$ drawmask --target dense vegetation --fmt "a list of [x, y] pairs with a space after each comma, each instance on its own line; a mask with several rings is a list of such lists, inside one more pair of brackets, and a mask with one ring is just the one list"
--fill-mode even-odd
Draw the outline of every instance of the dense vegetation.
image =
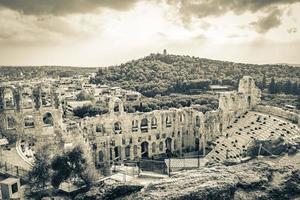
[[89, 187], [93, 181], [97, 179], [98, 175], [96, 170], [88, 157], [89, 156], [83, 146], [76, 146], [71, 150], [55, 156], [51, 158], [49, 150], [46, 145], [36, 153], [36, 160], [32, 169], [29, 173], [26, 181], [27, 181], [30, 187], [30, 191], [26, 191], [29, 200], [33, 197], [40, 197], [34, 199], [42, 199], [42, 197], [48, 193], [55, 192], [54, 188], [58, 188], [63, 182], [69, 182], [77, 186], [83, 186]]
[[91, 79], [92, 83], [108, 84], [110, 85], [119, 86], [125, 89], [137, 90], [146, 96], [152, 97], [158, 94], [167, 95], [171, 93], [184, 92], [189, 92], [194, 89], [205, 90], [208, 86], [207, 80], [210, 80], [214, 84], [219, 84], [237, 86], [238, 81], [242, 76], [247, 75], [253, 76], [259, 85], [262, 85], [263, 79], [265, 79], [266, 84], [269, 84], [272, 78], [275, 77], [276, 81], [285, 82], [289, 79], [292, 83], [296, 82], [300, 83], [300, 68], [296, 67], [291, 67], [287, 65], [259, 65], [247, 64], [219, 61], [187, 56], [155, 54], [152, 54], [141, 59], [131, 61], [117, 66], [113, 66], [106, 68], [100, 68], [95, 78]]
[[[285, 82], [280, 81], [276, 81], [274, 80], [276, 79], [272, 78], [270, 84], [268, 86], [268, 90], [270, 94], [283, 93], [285, 94], [300, 95], [300, 82], [292, 82], [289, 80]], [[265, 85], [267, 84], [262, 84]]]
[[142, 98], [140, 104], [138, 105], [134, 105], [126, 104], [125, 102], [125, 111], [130, 113], [131, 112], [137, 112], [135, 111], [144, 112], [150, 112], [154, 110], [158, 110], [172, 108], [190, 107], [191, 105], [196, 104], [201, 105], [197, 107], [203, 112], [204, 112], [212, 110], [217, 109], [218, 105], [218, 97], [215, 95], [210, 95], [206, 94], [200, 95], [186, 95], [172, 94], [172, 95], [153, 98]]
[[70, 77], [76, 75], [87, 75], [88, 73], [92, 73], [96, 72], [96, 68], [89, 68], [71, 67], [49, 66], [32, 66], [28, 67], [6, 66], [0, 66], [0, 82], [3, 81], [27, 79], [35, 78], [48, 76], [51, 77]]

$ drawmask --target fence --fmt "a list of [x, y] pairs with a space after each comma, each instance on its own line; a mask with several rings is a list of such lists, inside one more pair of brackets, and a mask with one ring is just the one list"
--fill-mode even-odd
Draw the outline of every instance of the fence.
[[187, 156], [175, 158], [165, 159], [161, 161], [158, 160], [142, 159], [131, 161], [126, 160], [122, 161], [110, 161], [99, 163], [98, 162], [98, 166], [101, 171], [107, 171], [107, 176], [111, 168], [113, 172], [116, 172], [133, 175], [138, 175], [142, 172], [153, 172], [158, 174], [169, 175], [173, 172], [188, 169], [192, 169], [199, 168], [206, 165], [207, 159], [203, 158], [203, 155], [190, 155], [192, 156]]
[[188, 156], [176, 158], [165, 159], [165, 163], [166, 163], [168, 170], [169, 168], [169, 173], [176, 171], [178, 171], [188, 169], [194, 169], [199, 168], [206, 165], [207, 160], [203, 158], [203, 156], [198, 155], [196, 156]]
[[138, 160], [138, 165], [141, 170], [144, 171], [149, 171], [161, 174], [168, 174], [169, 172], [168, 168], [165, 162], [166, 161], [162, 161], [150, 160], [143, 159], [139, 161]]
[[4, 174], [18, 177], [23, 178], [26, 176], [27, 176], [28, 172], [29, 171], [25, 170], [22, 168], [18, 166], [15, 166], [6, 162], [7, 161], [0, 161], [0, 173], [3, 173]]

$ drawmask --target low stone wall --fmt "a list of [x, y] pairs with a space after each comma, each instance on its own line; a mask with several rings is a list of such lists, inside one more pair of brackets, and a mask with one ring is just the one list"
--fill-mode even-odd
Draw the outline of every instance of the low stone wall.
[[292, 111], [282, 109], [282, 108], [270, 106], [258, 105], [253, 109], [256, 111], [272, 115], [280, 117], [292, 122], [298, 125], [299, 129], [300, 127], [300, 115], [294, 112], [290, 112]]

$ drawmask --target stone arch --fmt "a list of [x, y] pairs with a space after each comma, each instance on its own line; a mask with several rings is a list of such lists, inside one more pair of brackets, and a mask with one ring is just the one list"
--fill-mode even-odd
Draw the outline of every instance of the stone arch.
[[112, 106], [111, 111], [115, 113], [120, 113], [124, 112], [124, 109], [122, 100], [118, 98], [115, 98], [112, 103]]
[[248, 96], [247, 99], [247, 103], [250, 108], [251, 105], [251, 96]]
[[162, 140], [159, 144], [159, 151], [162, 152], [163, 150], [163, 145], [164, 147]]
[[104, 154], [102, 150], [100, 150], [98, 155], [99, 161], [100, 162], [104, 162]]
[[146, 117], [142, 119], [141, 122], [141, 132], [148, 132], [148, 120]]
[[149, 144], [147, 141], [145, 141], [141, 143], [141, 154], [142, 158], [147, 158], [149, 154], [148, 148]]
[[153, 142], [152, 145], [152, 153], [154, 153], [155, 155], [156, 151], [156, 146], [157, 146], [155, 142]]
[[151, 120], [151, 129], [156, 129], [157, 127], [157, 119], [154, 115]]
[[114, 125], [114, 130], [115, 134], [121, 134], [122, 130], [122, 127], [121, 122], [117, 121], [119, 122], [115, 122]]
[[196, 127], [198, 127], [199, 128], [201, 124], [200, 117], [198, 116], [196, 116], [196, 120], [195, 121]]
[[15, 129], [17, 124], [17, 123], [14, 117], [10, 116], [8, 116], [7, 119], [7, 129]]
[[50, 87], [44, 87], [46, 86], [42, 87], [41, 88], [41, 100], [42, 106], [43, 106], [47, 107], [52, 106], [52, 99]]
[[131, 148], [129, 145], [125, 147], [125, 156], [126, 158], [130, 158], [130, 154]]
[[53, 123], [53, 117], [51, 113], [49, 112], [48, 112], [44, 114], [43, 117], [43, 121], [44, 125], [53, 126], [54, 121]]
[[103, 124], [98, 124], [94, 127], [96, 128], [96, 132], [99, 133], [104, 133], [104, 128]]
[[5, 88], [4, 89], [4, 101], [7, 109], [8, 108], [14, 108], [15, 106], [14, 92], [13, 88], [7, 87]]
[[168, 138], [170, 137], [166, 138], [165, 143], [166, 149], [166, 153], [171, 152], [172, 152], [172, 138]]
[[185, 117], [184, 113], [180, 113], [179, 116], [179, 122], [183, 123], [185, 121]]
[[116, 146], [115, 148], [114, 146], [114, 150], [115, 160], [119, 160], [120, 158], [121, 151], [121, 147], [120, 146]]
[[35, 127], [35, 123], [34, 119], [32, 115], [26, 115], [24, 118], [24, 124], [25, 128], [34, 128]]
[[33, 103], [32, 96], [32, 92], [31, 88], [27, 86], [28, 87], [24, 87], [21, 95], [22, 97], [22, 107], [25, 108], [31, 108], [33, 104], [31, 103]]
[[172, 121], [170, 116], [168, 114], [166, 117], [166, 125], [167, 129], [168, 127], [172, 127]]
[[134, 119], [133, 121], [132, 119], [132, 131], [134, 132], [138, 131], [138, 120]]

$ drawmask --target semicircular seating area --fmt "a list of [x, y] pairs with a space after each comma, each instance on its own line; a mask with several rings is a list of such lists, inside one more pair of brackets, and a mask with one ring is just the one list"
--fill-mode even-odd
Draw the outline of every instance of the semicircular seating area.
[[292, 142], [296, 137], [300, 137], [300, 131], [297, 125], [282, 119], [269, 115], [256, 112], [248, 111], [243, 115], [237, 118], [232, 125], [231, 125], [224, 131], [223, 136], [219, 137], [215, 142], [215, 147], [206, 157], [209, 161], [214, 162], [223, 162], [227, 160], [230, 160], [234, 162], [241, 162], [242, 158], [246, 156], [247, 148], [250, 143], [257, 139], [260, 140], [264, 140], [269, 138], [273, 136], [277, 137], [281, 137], [288, 142]]

